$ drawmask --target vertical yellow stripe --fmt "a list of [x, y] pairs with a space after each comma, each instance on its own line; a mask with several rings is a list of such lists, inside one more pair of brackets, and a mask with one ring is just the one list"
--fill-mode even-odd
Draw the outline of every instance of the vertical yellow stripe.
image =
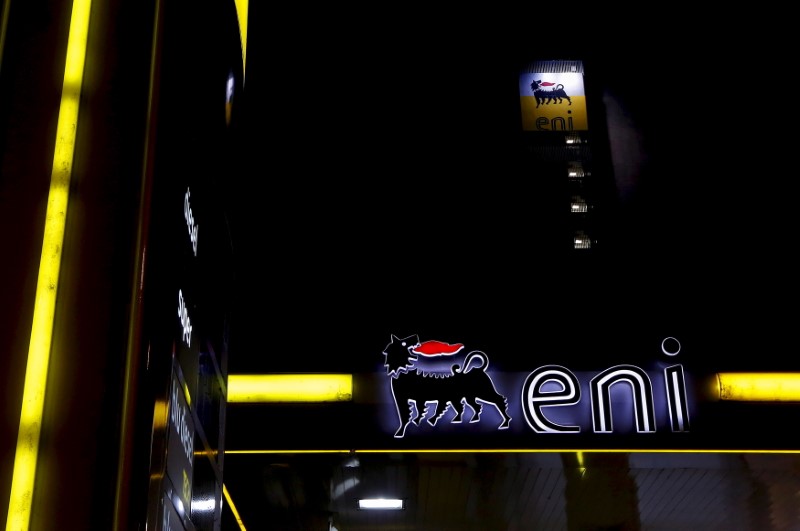
[[25, 379], [6, 530], [11, 531], [24, 531], [29, 528], [38, 454], [56, 301], [69, 194], [69, 190], [82, 84], [91, 0], [75, 0], [72, 9], [61, 102], [59, 112], [53, 164], [35, 299]]
[[239, 26], [241, 41], [243, 64], [243, 76], [246, 68], [247, 29], [248, 25], [248, 0], [234, 0], [236, 9]]

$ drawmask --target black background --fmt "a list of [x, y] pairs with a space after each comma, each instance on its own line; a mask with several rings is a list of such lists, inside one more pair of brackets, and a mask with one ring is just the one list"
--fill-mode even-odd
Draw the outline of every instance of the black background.
[[[381, 351], [392, 333], [455, 342], [494, 352], [518, 370], [555, 360], [592, 367], [652, 359], [663, 337], [678, 336], [692, 361], [708, 370], [776, 370], [797, 368], [787, 351], [793, 326], [787, 309], [792, 291], [791, 213], [779, 203], [785, 195], [785, 161], [774, 139], [786, 128], [785, 107], [773, 99], [760, 103], [742, 96], [742, 87], [754, 77], [768, 79], [782, 60], [730, 27], [708, 36], [713, 18], [672, 16], [661, 26], [623, 23], [605, 13], [542, 14], [525, 12], [469, 11], [293, 12], [251, 5], [245, 90], [240, 102], [242, 142], [230, 188], [230, 219], [237, 269], [237, 308], [230, 372], [324, 372], [380, 369]], [[604, 252], [583, 259], [554, 240], [553, 191], [519, 155], [520, 126], [517, 78], [520, 67], [533, 59], [583, 59], [588, 89], [602, 94], [607, 108], [590, 112], [614, 115], [624, 154], [618, 167]], [[751, 65], [765, 76], [739, 75], [743, 63]]]

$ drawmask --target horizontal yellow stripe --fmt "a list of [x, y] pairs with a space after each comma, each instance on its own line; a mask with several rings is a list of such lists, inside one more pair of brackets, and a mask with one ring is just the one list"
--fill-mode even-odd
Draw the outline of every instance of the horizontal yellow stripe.
[[694, 454], [701, 453], [724, 454], [800, 454], [800, 449], [774, 449], [764, 450], [742, 449], [638, 449], [627, 448], [609, 449], [521, 449], [517, 448], [507, 449], [410, 449], [387, 448], [389, 449], [327, 449], [305, 450], [287, 449], [265, 450], [225, 450], [226, 455], [308, 454], [319, 454], [342, 453], [350, 454], [383, 453], [573, 453], [577, 452], [588, 453], [689, 453]]
[[[228, 403], [244, 402], [255, 403], [278, 402], [316, 402], [351, 401], [353, 392], [353, 376], [349, 374], [262, 374], [253, 375], [233, 374], [228, 376]], [[750, 401], [783, 402], [800, 401], [800, 373], [762, 372], [738, 373], [724, 372], [715, 374], [714, 383], [714, 393], [720, 400], [737, 401]]]
[[800, 401], [800, 373], [718, 373], [719, 395], [720, 400], [739, 401], [789, 402]]
[[330, 402], [351, 401], [353, 396], [353, 378], [351, 374], [263, 374], [253, 375], [233, 374], [228, 376], [228, 403], [262, 403], [321, 402]]

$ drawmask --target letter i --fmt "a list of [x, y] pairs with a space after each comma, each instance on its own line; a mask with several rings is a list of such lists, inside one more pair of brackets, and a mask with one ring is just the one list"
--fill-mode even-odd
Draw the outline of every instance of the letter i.
[[664, 369], [665, 383], [665, 388], [668, 402], [671, 425], [673, 432], [689, 432], [689, 415], [687, 401], [684, 373], [682, 365], [675, 365]]

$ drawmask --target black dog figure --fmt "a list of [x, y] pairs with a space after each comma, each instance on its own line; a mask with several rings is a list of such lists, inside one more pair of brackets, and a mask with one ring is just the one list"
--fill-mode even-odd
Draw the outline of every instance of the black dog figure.
[[[497, 392], [490, 377], [486, 372], [488, 365], [488, 357], [481, 351], [472, 351], [466, 356], [463, 371], [457, 364], [452, 366], [450, 374], [424, 374], [418, 371], [410, 372], [418, 356], [412, 351], [421, 344], [416, 334], [402, 339], [392, 334], [391, 341], [383, 351], [388, 374], [391, 378], [391, 388], [400, 422], [400, 426], [393, 437], [403, 438], [407, 427], [412, 421], [416, 426], [426, 414], [426, 402], [436, 402], [435, 408], [426, 421], [433, 427], [451, 405], [457, 413], [451, 422], [460, 424], [467, 404], [474, 411], [470, 423], [479, 422], [482, 406], [478, 401], [493, 404], [504, 418], [498, 429], [508, 429], [511, 419], [507, 412], [507, 399]], [[475, 359], [481, 363], [475, 367], [470, 367]]]
[[563, 84], [557, 84], [553, 89], [547, 90], [541, 87], [542, 81], [540, 80], [534, 80], [531, 84], [531, 89], [533, 92], [536, 99], [536, 107], [538, 108], [542, 103], [547, 104], [554, 103], [561, 104], [565, 98], [571, 106], [572, 102], [571, 99], [565, 92]]

